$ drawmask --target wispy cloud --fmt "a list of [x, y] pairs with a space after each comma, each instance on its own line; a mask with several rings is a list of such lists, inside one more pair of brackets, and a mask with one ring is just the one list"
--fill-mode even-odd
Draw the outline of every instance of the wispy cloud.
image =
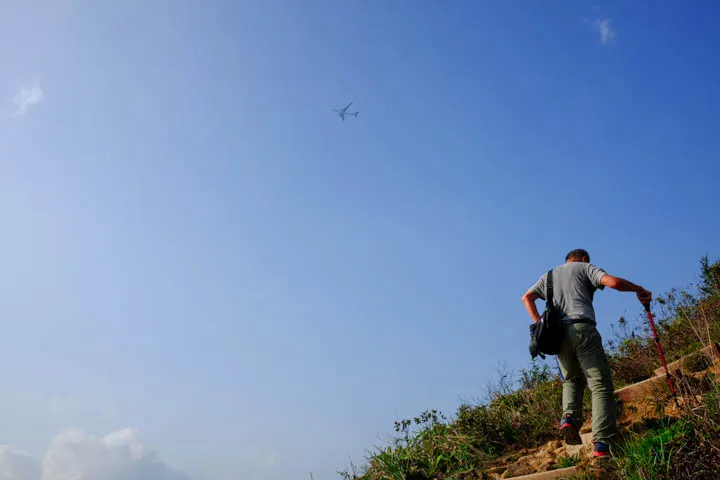
[[610, 19], [597, 19], [594, 23], [596, 28], [600, 35], [600, 40], [602, 44], [606, 45], [614, 43], [616, 36], [616, 31], [613, 27]]
[[24, 115], [28, 109], [42, 101], [44, 96], [43, 92], [38, 83], [37, 82], [30, 86], [22, 87], [18, 93], [14, 96], [13, 102], [15, 106], [15, 115]]

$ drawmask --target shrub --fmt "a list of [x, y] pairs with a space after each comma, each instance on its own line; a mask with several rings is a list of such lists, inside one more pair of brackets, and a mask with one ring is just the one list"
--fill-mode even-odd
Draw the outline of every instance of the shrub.
[[[699, 284], [686, 289], [673, 289], [667, 294], [656, 297], [656, 324], [667, 362], [673, 361], [698, 350], [711, 342], [720, 342], [720, 261], [710, 264], [706, 256], [701, 261], [701, 280]], [[608, 343], [609, 359], [617, 386], [634, 383], [650, 377], [655, 369], [661, 365], [653, 337], [644, 314], [631, 323], [622, 316], [613, 327], [614, 338]], [[693, 368], [702, 369], [702, 359], [696, 359], [698, 363], [688, 365]]]
[[534, 363], [531, 368], [521, 370], [518, 389], [507, 393], [492, 395], [488, 404], [476, 406], [464, 405], [459, 406], [456, 423], [458, 430], [474, 439], [477, 448], [492, 455], [502, 454], [509, 445], [528, 447], [541, 443], [554, 435], [562, 412], [561, 400], [562, 396], [561, 383], [557, 376], [552, 374], [547, 366]]
[[[454, 424], [448, 423], [442, 414], [435, 410], [429, 410], [414, 418], [395, 422], [396, 437], [393, 441], [393, 445], [385, 448], [379, 448], [372, 454], [367, 472], [361, 478], [376, 480], [420, 480], [432, 478], [443, 479], [449, 475], [460, 476], [482, 466], [488, 459], [486, 454], [474, 447], [473, 439], [461, 433]], [[340, 474], [349, 479], [354, 478], [345, 471]]]
[[[622, 386], [638, 382], [650, 377], [659, 364], [654, 342], [648, 341], [649, 330], [642, 324], [633, 326], [622, 316], [618, 322], [620, 328], [618, 332], [613, 324], [612, 327], [615, 338], [608, 342], [609, 360], [616, 386]], [[639, 335], [635, 334], [636, 329], [643, 333]]]

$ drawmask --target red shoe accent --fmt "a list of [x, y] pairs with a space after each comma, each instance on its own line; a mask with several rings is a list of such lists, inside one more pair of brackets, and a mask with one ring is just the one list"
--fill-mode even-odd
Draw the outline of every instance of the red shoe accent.
[[569, 417], [565, 417], [560, 427], [560, 434], [564, 441], [569, 445], [578, 445], [582, 444], [582, 440], [578, 432], [578, 427], [577, 429], [576, 423], [573, 419]]
[[593, 451], [593, 457], [598, 458], [606, 458], [611, 456], [610, 451], [609, 445], [601, 442], [593, 442], [594, 446]]

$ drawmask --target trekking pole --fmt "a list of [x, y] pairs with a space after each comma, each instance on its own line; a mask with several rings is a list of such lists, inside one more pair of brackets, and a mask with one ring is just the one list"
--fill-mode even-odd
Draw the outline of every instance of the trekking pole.
[[560, 367], [559, 362], [556, 356], [556, 364], [558, 369], [559, 375], [562, 381], [564, 382], [565, 380], [565, 378]]
[[671, 377], [665, 358], [664, 354], [655, 325], [652, 314], [650, 308], [650, 302], [643, 304], [651, 327], [658, 352], [663, 366], [666, 374], [666, 378], [669, 386], [670, 391], [674, 399], [677, 406], [679, 407], [679, 405], [673, 384]]

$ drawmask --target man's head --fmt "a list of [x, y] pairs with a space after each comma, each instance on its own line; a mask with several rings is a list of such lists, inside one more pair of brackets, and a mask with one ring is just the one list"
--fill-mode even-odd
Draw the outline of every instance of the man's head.
[[566, 263], [573, 262], [581, 262], [588, 263], [590, 262], [590, 258], [589, 254], [586, 250], [582, 249], [576, 249], [569, 252], [566, 256]]

